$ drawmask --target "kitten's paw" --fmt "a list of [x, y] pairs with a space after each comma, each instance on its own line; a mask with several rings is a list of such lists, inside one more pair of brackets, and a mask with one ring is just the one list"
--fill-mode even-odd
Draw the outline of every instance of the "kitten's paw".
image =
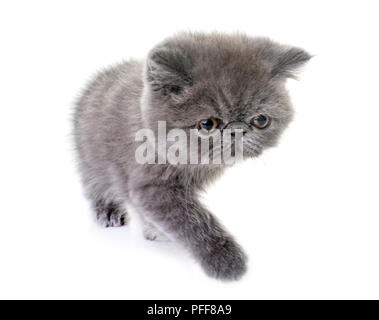
[[168, 237], [162, 232], [160, 231], [150, 223], [145, 223], [143, 233], [145, 239], [152, 241], [169, 241]]
[[239, 280], [247, 270], [247, 257], [240, 246], [232, 239], [223, 239], [211, 247], [203, 257], [201, 263], [206, 273], [212, 277], [222, 280]]
[[98, 202], [96, 205], [96, 214], [97, 220], [100, 225], [104, 227], [121, 227], [127, 224], [128, 220], [128, 216], [126, 210], [117, 204], [113, 203], [113, 202], [105, 204], [104, 202]]

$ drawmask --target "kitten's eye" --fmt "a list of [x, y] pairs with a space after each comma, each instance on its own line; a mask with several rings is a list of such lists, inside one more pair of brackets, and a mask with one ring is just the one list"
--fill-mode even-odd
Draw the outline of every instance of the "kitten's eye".
[[199, 122], [199, 128], [203, 130], [208, 133], [210, 133], [214, 131], [217, 128], [218, 124], [218, 120], [214, 118], [210, 118], [208, 119], [204, 119]]
[[260, 115], [253, 117], [250, 121], [251, 124], [257, 128], [262, 129], [266, 128], [270, 123], [270, 119], [268, 116], [261, 114]]

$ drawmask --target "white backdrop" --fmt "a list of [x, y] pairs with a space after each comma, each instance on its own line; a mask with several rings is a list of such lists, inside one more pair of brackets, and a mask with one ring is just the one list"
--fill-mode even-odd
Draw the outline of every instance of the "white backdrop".
[[[0, 5], [0, 162], [0, 298], [96, 298], [141, 299], [191, 298], [195, 299], [338, 298], [379, 298], [379, 216], [378, 193], [379, 174], [378, 127], [379, 112], [378, 85], [379, 61], [377, 1], [194, 1], [36, 1], [3, 1]], [[297, 116], [278, 147], [267, 152], [261, 158], [238, 165], [212, 186], [202, 200], [223, 222], [244, 247], [250, 258], [248, 274], [239, 282], [225, 283], [207, 278], [190, 256], [175, 244], [150, 243], [144, 240], [135, 218], [130, 226], [119, 229], [101, 229], [94, 222], [87, 202], [84, 198], [75, 168], [70, 141], [70, 115], [75, 97], [92, 74], [100, 68], [129, 57], [142, 58], [150, 48], [165, 37], [182, 30], [221, 31], [240, 31], [252, 35], [268, 36], [278, 41], [302, 47], [316, 56], [302, 72], [299, 81], [288, 81]]]

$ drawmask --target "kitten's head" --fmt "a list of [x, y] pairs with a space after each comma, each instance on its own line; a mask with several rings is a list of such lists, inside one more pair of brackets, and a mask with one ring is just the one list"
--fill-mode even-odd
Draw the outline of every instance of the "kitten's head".
[[251, 38], [244, 35], [237, 35], [190, 33], [183, 33], [166, 40], [152, 50], [147, 59], [145, 71], [145, 88], [143, 106], [146, 120], [151, 126], [159, 120], [166, 121], [168, 130], [175, 128], [185, 129], [200, 128], [204, 132], [216, 129], [244, 129], [244, 156], [258, 156], [264, 148], [275, 145], [281, 133], [291, 120], [293, 112], [285, 87], [285, 79], [294, 76], [297, 69], [310, 59], [310, 55], [299, 48], [281, 45], [264, 38]]

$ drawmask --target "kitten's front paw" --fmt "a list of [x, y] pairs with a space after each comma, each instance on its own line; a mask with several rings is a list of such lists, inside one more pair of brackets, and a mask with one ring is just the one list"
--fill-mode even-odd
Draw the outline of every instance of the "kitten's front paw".
[[128, 216], [126, 210], [119, 205], [114, 203], [104, 203], [103, 201], [99, 201], [95, 207], [97, 220], [100, 225], [107, 228], [110, 227], [121, 227], [127, 224], [128, 220]]
[[208, 251], [203, 257], [201, 263], [207, 274], [215, 278], [223, 280], [239, 280], [247, 270], [247, 258], [241, 247], [232, 239], [223, 239], [211, 247]]

